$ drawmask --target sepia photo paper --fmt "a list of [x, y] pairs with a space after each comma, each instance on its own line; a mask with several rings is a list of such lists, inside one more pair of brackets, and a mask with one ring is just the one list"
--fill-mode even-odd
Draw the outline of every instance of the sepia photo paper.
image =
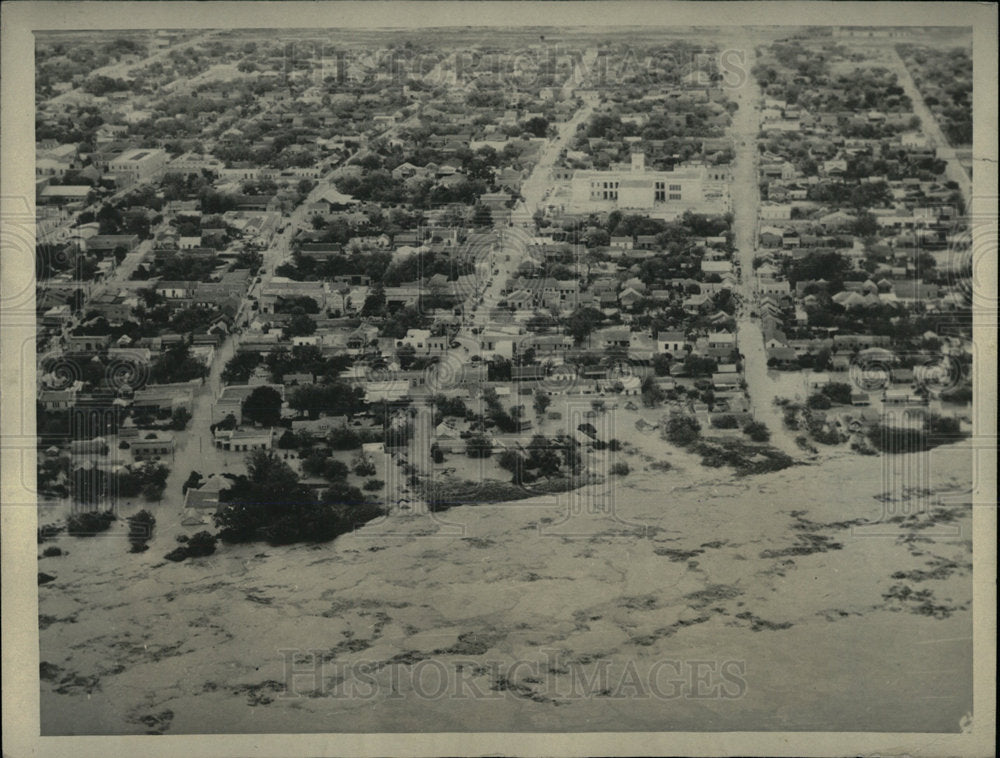
[[987, 756], [995, 754], [996, 615], [997, 5], [971, 2], [7, 2], [2, 9], [1, 325], [4, 756], [560, 756], [613, 755]]

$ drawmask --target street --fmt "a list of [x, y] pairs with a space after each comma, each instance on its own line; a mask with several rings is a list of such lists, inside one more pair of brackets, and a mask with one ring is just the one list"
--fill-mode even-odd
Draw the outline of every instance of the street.
[[[754, 417], [767, 425], [771, 432], [771, 444], [790, 455], [799, 455], [801, 451], [784, 427], [782, 414], [774, 404], [776, 384], [768, 378], [767, 357], [759, 319], [750, 315], [756, 306], [754, 260], [756, 253], [758, 208], [760, 202], [757, 175], [757, 138], [759, 130], [759, 112], [757, 108], [761, 96], [756, 80], [749, 75], [738, 91], [739, 108], [734, 115], [732, 134], [735, 145], [735, 156], [731, 194], [734, 219], [734, 242], [736, 249], [737, 262], [741, 269], [741, 301], [737, 314], [737, 335], [739, 350], [743, 357], [743, 369]], [[753, 47], [748, 45], [746, 70], [751, 70], [753, 65]]]

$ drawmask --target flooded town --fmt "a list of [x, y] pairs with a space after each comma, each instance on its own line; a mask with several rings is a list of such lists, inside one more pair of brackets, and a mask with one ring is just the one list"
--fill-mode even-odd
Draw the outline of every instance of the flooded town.
[[39, 666], [42, 736], [348, 732], [868, 731], [962, 733], [973, 721], [972, 521], [973, 445], [972, 33], [969, 27], [804, 26], [619, 28], [514, 26], [452, 29], [156, 29], [35, 33], [35, 272]]

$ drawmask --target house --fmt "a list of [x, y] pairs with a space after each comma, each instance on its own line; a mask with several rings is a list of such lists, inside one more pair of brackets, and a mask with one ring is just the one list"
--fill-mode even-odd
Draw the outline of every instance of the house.
[[713, 388], [719, 390], [727, 390], [738, 389], [740, 382], [740, 375], [734, 372], [730, 373], [717, 372], [712, 375], [712, 380]]
[[190, 384], [167, 384], [165, 385], [152, 385], [135, 391], [132, 403], [132, 407], [137, 414], [148, 413], [154, 414], [164, 410], [172, 412], [182, 407], [190, 413], [193, 405], [194, 386]]
[[39, 394], [38, 401], [44, 409], [49, 411], [58, 410], [64, 410], [74, 407], [76, 403], [77, 393], [82, 384], [81, 382], [76, 382], [73, 387], [59, 390], [42, 390]]
[[133, 440], [130, 444], [130, 451], [136, 461], [149, 460], [168, 456], [173, 457], [174, 451], [174, 438], [172, 434], [165, 432], [149, 433], [146, 438]]
[[736, 335], [728, 332], [716, 332], [708, 336], [708, 347], [731, 350], [736, 347]]
[[626, 308], [631, 308], [638, 302], [644, 299], [644, 295], [631, 287], [628, 287], [619, 294], [618, 299], [621, 305]]
[[215, 446], [225, 451], [244, 452], [271, 448], [273, 436], [273, 429], [253, 429], [215, 430], [214, 435]]
[[664, 353], [676, 356], [683, 352], [687, 343], [686, 338], [683, 332], [675, 331], [660, 333], [657, 338], [657, 352]]
[[783, 369], [797, 369], [799, 366], [797, 357], [794, 349], [787, 347], [774, 347], [766, 350], [768, 366]]
[[392, 403], [405, 401], [409, 397], [410, 383], [405, 380], [389, 380], [385, 381], [380, 381], [368, 382], [365, 387], [365, 403], [385, 402]]
[[66, 339], [66, 346], [67, 352], [81, 352], [92, 353], [101, 352], [107, 349], [111, 342], [111, 335], [87, 335], [71, 334]]

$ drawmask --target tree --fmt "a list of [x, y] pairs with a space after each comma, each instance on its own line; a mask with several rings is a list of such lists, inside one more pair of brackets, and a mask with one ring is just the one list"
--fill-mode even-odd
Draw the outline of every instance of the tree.
[[522, 475], [524, 459], [519, 453], [513, 450], [508, 449], [502, 451], [498, 457], [498, 466], [512, 473], [512, 482], [520, 484]]
[[173, 411], [171, 419], [171, 429], [177, 431], [181, 431], [185, 429], [191, 417], [191, 413], [184, 407], [178, 407]]
[[221, 430], [226, 431], [236, 429], [238, 425], [238, 421], [234, 415], [230, 413], [219, 422], [213, 426], [213, 430]]
[[401, 369], [405, 370], [409, 368], [416, 358], [416, 350], [411, 344], [404, 344], [396, 349], [396, 357], [399, 363]]
[[302, 336], [309, 336], [315, 333], [317, 326], [316, 322], [310, 316], [303, 314], [296, 314], [288, 323], [284, 330], [285, 336], [292, 338]]
[[381, 282], [376, 282], [369, 291], [362, 307], [361, 315], [365, 316], [378, 315], [384, 311], [386, 306], [386, 300], [385, 289]]
[[815, 393], [807, 398], [807, 404], [809, 408], [819, 410], [825, 410], [830, 408], [832, 404], [830, 399], [825, 394], [819, 393]]
[[533, 397], [533, 406], [537, 416], [540, 418], [544, 415], [551, 403], [551, 399], [548, 394], [541, 390], [536, 390]]
[[677, 412], [670, 414], [664, 425], [662, 434], [666, 439], [674, 444], [685, 447], [697, 441], [701, 427], [695, 417]]
[[577, 309], [565, 319], [565, 330], [574, 340], [578, 344], [582, 343], [604, 319], [604, 315], [601, 311], [594, 308], [584, 306]]
[[244, 419], [259, 423], [264, 426], [276, 426], [281, 418], [282, 397], [278, 391], [268, 386], [261, 386], [254, 389], [252, 393], [243, 401], [242, 412]]
[[660, 353], [655, 355], [652, 361], [652, 366], [656, 375], [659, 376], [669, 376], [672, 362], [672, 357], [669, 355], [664, 353]]
[[749, 436], [752, 441], [759, 442], [768, 442], [770, 438], [770, 432], [764, 423], [757, 421], [748, 421], [743, 427], [743, 432]]
[[473, 210], [472, 219], [472, 225], [475, 227], [492, 227], [493, 223], [492, 211], [486, 206], [482, 204], [477, 204]]
[[474, 435], [468, 438], [466, 446], [466, 453], [469, 458], [489, 458], [492, 454], [492, 443], [486, 435]]

